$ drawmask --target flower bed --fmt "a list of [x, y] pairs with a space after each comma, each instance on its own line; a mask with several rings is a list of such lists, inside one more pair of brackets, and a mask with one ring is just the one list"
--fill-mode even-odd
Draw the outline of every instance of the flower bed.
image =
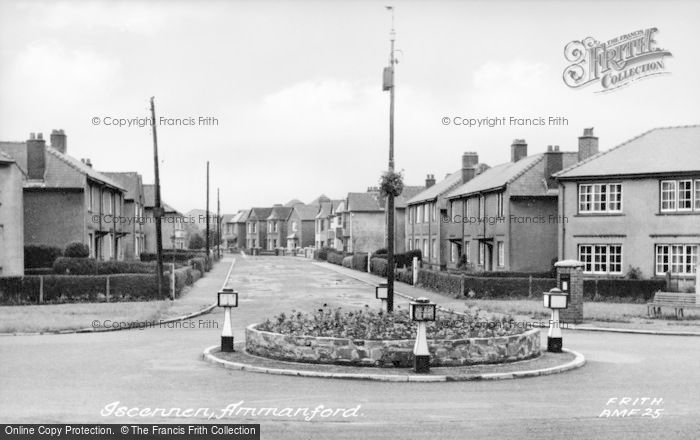
[[[274, 319], [249, 326], [246, 330], [246, 350], [252, 354], [282, 360], [317, 363], [346, 364], [379, 367], [411, 367], [413, 363], [413, 346], [415, 341], [416, 325], [408, 319], [408, 312], [399, 310], [389, 315], [366, 310], [344, 313], [337, 309], [333, 311], [324, 307], [313, 314], [293, 313], [289, 315], [282, 314]], [[538, 329], [525, 330], [506, 318], [495, 320], [479, 320], [478, 313], [469, 313], [465, 316], [439, 313], [437, 321], [428, 324], [428, 341], [432, 366], [450, 366], [510, 362], [536, 357], [540, 354], [540, 337]]]

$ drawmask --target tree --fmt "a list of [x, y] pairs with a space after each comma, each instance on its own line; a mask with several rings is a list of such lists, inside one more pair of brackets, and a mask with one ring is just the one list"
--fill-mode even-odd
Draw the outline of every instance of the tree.
[[205, 241], [201, 234], [197, 233], [195, 233], [190, 236], [189, 244], [188, 242], [188, 248], [191, 250], [197, 250], [201, 249], [205, 247]]

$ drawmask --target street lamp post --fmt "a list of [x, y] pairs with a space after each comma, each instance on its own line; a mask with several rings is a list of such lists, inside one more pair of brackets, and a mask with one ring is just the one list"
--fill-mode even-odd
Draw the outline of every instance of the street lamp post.
[[418, 327], [416, 339], [414, 346], [414, 369], [416, 373], [430, 373], [430, 355], [427, 340], [427, 321], [435, 321], [436, 309], [436, 304], [430, 302], [428, 298], [421, 297], [410, 303], [410, 319], [418, 323]]
[[557, 353], [562, 351], [563, 343], [559, 317], [559, 310], [568, 308], [568, 295], [557, 288], [553, 288], [548, 292], [544, 292], [543, 297], [544, 307], [552, 309], [552, 315], [549, 328], [547, 345], [548, 351]]

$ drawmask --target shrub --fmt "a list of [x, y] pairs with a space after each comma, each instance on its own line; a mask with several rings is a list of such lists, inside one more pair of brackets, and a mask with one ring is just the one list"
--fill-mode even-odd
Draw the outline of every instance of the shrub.
[[628, 270], [625, 276], [628, 279], [635, 279], [635, 280], [644, 278], [642, 276], [641, 268], [637, 267], [633, 267], [630, 265]]
[[152, 262], [128, 261], [100, 261], [90, 258], [80, 258], [58, 257], [54, 263], [53, 270], [55, 274], [62, 275], [107, 275], [111, 274], [140, 273], [144, 274], [151, 273], [155, 273], [156, 265]]
[[381, 277], [387, 277], [387, 260], [382, 258], [378, 258], [372, 257], [370, 263], [370, 269], [372, 273]]
[[342, 261], [342, 266], [348, 268], [353, 268], [353, 256], [346, 256], [348, 257], [344, 257]]
[[655, 292], [665, 289], [665, 280], [604, 279], [588, 279], [583, 282], [584, 292], [584, 299], [589, 300], [615, 301], [623, 298], [627, 301], [636, 302], [641, 302], [650, 301], [653, 297]]
[[473, 298], [487, 299], [492, 298], [528, 298], [531, 290], [533, 297], [540, 297], [543, 291], [556, 287], [556, 280], [551, 278], [540, 278], [510, 277], [493, 277], [467, 276], [463, 274], [420, 269], [418, 276], [418, 283], [424, 287], [448, 294], [460, 296], [465, 295], [470, 291], [474, 292]]
[[205, 272], [206, 263], [205, 258], [201, 257], [194, 257], [196, 258], [192, 258], [189, 260], [189, 264], [193, 269], [197, 270], [202, 273]]
[[[157, 280], [154, 274], [118, 274], [116, 275], [110, 275], [110, 301], [114, 300], [119, 301], [148, 300], [163, 299], [158, 297], [157, 286]], [[169, 297], [169, 285], [166, 278], [163, 281], [163, 293], [165, 297]]]
[[98, 262], [92, 258], [59, 257], [54, 261], [53, 268], [54, 273], [60, 275], [98, 275]]
[[352, 257], [352, 268], [356, 270], [363, 271], [367, 271], [367, 265], [368, 253], [355, 253]]
[[[166, 263], [174, 263], [189, 264], [189, 260], [193, 258], [200, 257], [204, 259], [205, 263], [205, 271], [209, 271], [213, 266], [213, 261], [211, 256], [207, 256], [206, 253], [179, 249], [168, 249], [163, 251], [163, 261]], [[157, 254], [153, 253], [140, 253], [140, 259], [142, 262], [153, 261], [157, 261]]]
[[76, 258], [88, 258], [90, 255], [89, 247], [82, 243], [74, 242], [67, 245], [63, 254], [65, 257]]
[[0, 277], [0, 304], [12, 305], [35, 304], [39, 302], [39, 276], [16, 276], [14, 277]]
[[412, 284], [413, 280], [412, 273], [412, 269], [397, 269], [395, 272], [395, 279], [398, 281], [403, 282], [407, 284]]
[[382, 255], [386, 255], [388, 254], [388, 250], [385, 248], [381, 248], [377, 250], [372, 254], [373, 257]]
[[52, 267], [54, 260], [58, 257], [63, 255], [63, 251], [60, 247], [41, 245], [29, 245], [24, 247], [24, 262], [25, 268], [41, 268]]
[[422, 253], [420, 249], [413, 249], [415, 250], [410, 250], [405, 253], [406, 257], [406, 261], [407, 266], [412, 266], [414, 257], [417, 257], [419, 262], [422, 261]]
[[344, 258], [343, 254], [337, 252], [331, 251], [330, 250], [327, 254], [327, 261], [330, 263], [338, 265], [342, 265], [343, 259]]

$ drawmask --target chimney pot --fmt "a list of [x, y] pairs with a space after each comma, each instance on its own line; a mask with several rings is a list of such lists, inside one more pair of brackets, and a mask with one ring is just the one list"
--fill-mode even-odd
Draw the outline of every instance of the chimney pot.
[[88, 158], [86, 158], [85, 161], [85, 163], [88, 167], [92, 168], [92, 164], [90, 159]]
[[561, 151], [560, 150], [558, 145], [555, 145], [554, 147], [554, 151], [557, 152]]
[[598, 137], [594, 136], [593, 133], [594, 128], [593, 127], [589, 128], [584, 128], [583, 132], [583, 136], [578, 138], [579, 142], [578, 149], [578, 161], [581, 161], [598, 153], [599, 149], [598, 141]]
[[553, 149], [552, 145], [548, 145], [547, 150], [548, 152], [552, 152], [553, 150]]
[[50, 137], [50, 141], [51, 147], [64, 154], [66, 154], [67, 150], [67, 138], [65, 134], [63, 129], [53, 129]]
[[31, 131], [29, 139], [31, 140], [35, 140], [36, 138], [35, 134], [36, 133], [32, 132]]
[[37, 132], [37, 139], [39, 140], [43, 140], [43, 133], [39, 132], [38, 134]]
[[523, 139], [514, 139], [511, 146], [511, 162], [516, 162], [527, 156], [527, 142]]

